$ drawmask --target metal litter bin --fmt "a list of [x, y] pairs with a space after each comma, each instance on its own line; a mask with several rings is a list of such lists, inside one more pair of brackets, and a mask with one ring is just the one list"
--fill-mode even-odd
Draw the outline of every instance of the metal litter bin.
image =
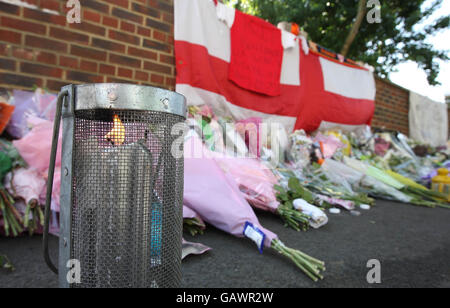
[[[181, 279], [182, 204], [183, 198], [183, 157], [173, 155], [172, 150], [175, 145], [182, 152], [183, 142], [176, 143], [180, 136], [172, 133], [174, 126], [183, 124], [186, 114], [185, 98], [177, 93], [153, 87], [124, 84], [90, 84], [64, 87], [58, 97], [48, 180], [44, 235], [44, 257], [50, 268], [59, 275], [59, 287], [84, 287], [93, 288], [126, 287], [178, 287]], [[61, 116], [63, 120], [61, 173], [59, 261], [57, 267], [51, 262], [48, 251], [48, 237], [50, 206], [60, 123]]]

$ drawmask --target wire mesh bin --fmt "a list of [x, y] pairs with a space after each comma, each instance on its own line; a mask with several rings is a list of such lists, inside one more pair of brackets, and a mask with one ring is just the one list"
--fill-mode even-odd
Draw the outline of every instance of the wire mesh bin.
[[183, 155], [174, 155], [173, 148], [182, 153], [182, 143], [175, 127], [184, 123], [186, 110], [184, 97], [176, 93], [157, 88], [122, 84], [92, 84], [94, 85], [66, 86], [59, 95], [60, 114], [55, 117], [54, 143], [49, 171], [49, 183], [53, 176], [55, 155], [59, 124], [56, 119], [63, 118], [60, 232], [60, 248], [58, 269], [52, 264], [48, 254], [48, 219], [52, 185], [48, 184], [44, 238], [44, 253], [47, 262], [52, 269], [59, 272], [59, 283], [61, 287], [178, 287], [181, 279], [181, 251], [183, 183]]

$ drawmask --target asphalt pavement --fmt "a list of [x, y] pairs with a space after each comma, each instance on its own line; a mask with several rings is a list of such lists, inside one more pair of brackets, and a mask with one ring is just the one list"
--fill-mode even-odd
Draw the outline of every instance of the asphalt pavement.
[[[361, 210], [361, 216], [353, 216], [347, 212], [337, 215], [329, 214], [329, 223], [321, 229], [299, 232], [285, 228], [279, 218], [269, 213], [257, 212], [261, 224], [266, 228], [276, 233], [287, 246], [298, 249], [326, 262], [327, 269], [324, 280], [314, 283], [288, 260], [268, 248], [260, 255], [254, 243], [246, 239], [233, 237], [208, 225], [205, 235], [193, 237], [185, 234], [185, 240], [199, 242], [209, 246], [213, 249], [200, 256], [190, 255], [183, 262], [183, 287], [244, 288], [295, 287], [450, 287], [450, 210], [437, 208], [431, 209], [393, 202], [377, 201], [377, 205], [368, 211]], [[17, 269], [13, 273], [0, 269], [0, 287], [57, 287], [57, 277], [46, 266], [41, 255], [41, 236], [24, 237], [13, 239], [0, 238], [0, 254], [6, 254]], [[371, 268], [367, 268], [367, 261], [377, 259], [381, 265], [381, 284], [371, 284], [367, 282], [367, 274]], [[54, 260], [57, 255], [57, 238], [51, 237], [50, 247]]]

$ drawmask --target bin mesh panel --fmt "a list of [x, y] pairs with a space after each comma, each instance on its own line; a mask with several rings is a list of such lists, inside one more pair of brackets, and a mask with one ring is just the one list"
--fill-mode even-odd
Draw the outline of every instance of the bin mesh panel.
[[[179, 135], [171, 135], [171, 128], [184, 120], [181, 116], [160, 112], [120, 110], [84, 110], [75, 112], [75, 119], [73, 155], [73, 188], [71, 238], [71, 259], [79, 259], [81, 267], [81, 284], [73, 284], [72, 287], [90, 287], [94, 288], [121, 287], [179, 287], [181, 278], [182, 199], [183, 195], [183, 158], [175, 158], [171, 153], [171, 148]], [[183, 145], [180, 141], [179, 148], [181, 152]]]

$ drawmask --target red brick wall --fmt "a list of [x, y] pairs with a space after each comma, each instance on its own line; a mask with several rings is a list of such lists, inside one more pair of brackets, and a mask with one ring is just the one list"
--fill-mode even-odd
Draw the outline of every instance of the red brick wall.
[[[67, 0], [21, 0], [39, 7], [32, 9], [5, 3], [0, 0], [0, 87], [29, 89], [36, 85], [57, 92], [64, 85], [72, 83], [115, 82], [127, 82], [152, 85], [174, 90], [175, 82], [175, 68], [173, 52], [173, 0], [81, 0], [81, 24], [70, 24], [66, 22]], [[44, 9], [55, 10], [58, 14], [50, 14]]]
[[409, 134], [409, 121], [408, 117], [409, 105], [409, 91], [399, 86], [376, 77], [376, 91], [375, 114], [371, 125], [376, 128], [383, 128], [391, 130], [399, 131], [407, 135]]

